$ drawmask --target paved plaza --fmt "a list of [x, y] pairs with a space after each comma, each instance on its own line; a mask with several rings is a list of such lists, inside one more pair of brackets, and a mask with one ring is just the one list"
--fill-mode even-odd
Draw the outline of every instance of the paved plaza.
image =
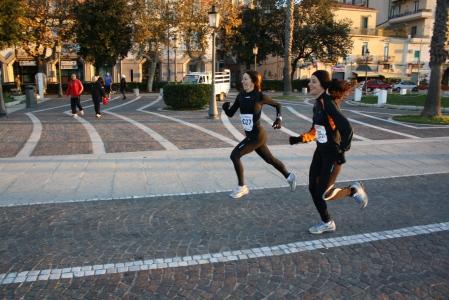
[[287, 136], [309, 130], [313, 99], [282, 100], [284, 127], [281, 132], [270, 129], [276, 110], [265, 106], [262, 121], [267, 130], [270, 150], [298, 175], [298, 189], [291, 193], [285, 179], [253, 153], [242, 159], [250, 194], [236, 201], [227, 195], [236, 185], [236, 176], [229, 155], [242, 136], [238, 115], [229, 120], [219, 109], [220, 119], [207, 119], [207, 109], [192, 111], [168, 111], [158, 94], [144, 94], [125, 101], [118, 97], [102, 108], [104, 117], [97, 121], [89, 97], [82, 98], [86, 113], [84, 117], [74, 118], [68, 115], [70, 107], [67, 99], [51, 99], [40, 103], [36, 109], [16, 109], [6, 118], [0, 119], [0, 229], [0, 298], [9, 299], [449, 299], [449, 127], [403, 124], [390, 119], [396, 114], [413, 113], [393, 108], [361, 107], [349, 101], [342, 109], [355, 129], [354, 140], [338, 184], [343, 185], [362, 179], [371, 198], [368, 207], [362, 211], [350, 198], [329, 203], [330, 211], [338, 227], [335, 233], [313, 236], [306, 229], [320, 219], [307, 189], [308, 169], [315, 146], [311, 144], [290, 146]]

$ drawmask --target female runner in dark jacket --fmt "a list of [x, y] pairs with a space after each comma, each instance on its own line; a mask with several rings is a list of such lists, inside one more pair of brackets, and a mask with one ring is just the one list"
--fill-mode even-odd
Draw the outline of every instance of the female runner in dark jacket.
[[334, 220], [330, 217], [327, 207], [326, 201], [340, 199], [347, 196], [352, 196], [357, 203], [363, 208], [367, 205], [368, 199], [361, 182], [356, 182], [349, 186], [341, 189], [335, 187], [336, 178], [341, 168], [341, 165], [345, 163], [345, 152], [350, 149], [353, 133], [352, 128], [348, 120], [341, 112], [337, 104], [345, 95], [350, 90], [350, 86], [341, 81], [335, 80], [331, 81], [328, 71], [320, 70], [314, 72], [309, 83], [310, 93], [312, 95], [317, 96], [313, 109], [313, 124], [309, 132], [302, 134], [298, 137], [290, 137], [290, 144], [305, 143], [312, 141], [316, 141], [317, 147], [314, 153], [309, 173], [309, 189], [315, 205], [323, 221], [309, 228], [309, 233], [318, 234], [337, 230]]

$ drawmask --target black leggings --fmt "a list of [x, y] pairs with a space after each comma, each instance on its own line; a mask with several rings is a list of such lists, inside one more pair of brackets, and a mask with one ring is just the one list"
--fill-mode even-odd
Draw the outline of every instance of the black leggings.
[[79, 111], [82, 111], [83, 109], [80, 102], [80, 97], [73, 97], [72, 95], [71, 100], [71, 106], [72, 114], [76, 114], [77, 110], [76, 109], [78, 106]]
[[309, 175], [309, 190], [313, 199], [315, 205], [318, 211], [323, 222], [329, 222], [331, 218], [328, 212], [327, 207], [326, 201], [323, 199], [323, 195], [326, 191], [329, 186], [329, 182], [331, 178], [331, 175], [335, 166], [336, 158], [336, 153], [328, 151], [321, 151], [316, 149], [313, 156], [312, 162], [310, 166]]
[[101, 114], [100, 111], [100, 105], [101, 101], [100, 99], [96, 99], [94, 98], [93, 100], [95, 112], [97, 114]]
[[266, 133], [260, 130], [258, 134], [248, 136], [235, 147], [232, 152], [230, 157], [234, 165], [235, 170], [237, 174], [239, 187], [244, 185], [244, 173], [243, 166], [240, 159], [243, 156], [254, 151], [266, 162], [271, 165], [272, 165], [287, 178], [289, 174], [284, 165], [281, 161], [275, 158], [271, 153], [266, 144]]

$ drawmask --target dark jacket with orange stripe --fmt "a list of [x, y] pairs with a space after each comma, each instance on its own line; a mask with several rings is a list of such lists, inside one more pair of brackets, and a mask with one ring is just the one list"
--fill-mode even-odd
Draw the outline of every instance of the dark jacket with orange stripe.
[[[301, 141], [305, 143], [317, 140], [317, 147], [323, 150], [337, 151], [339, 154], [350, 149], [353, 132], [352, 128], [349, 122], [332, 99], [330, 95], [324, 93], [317, 98], [313, 108], [313, 123], [311, 129], [307, 132], [301, 135]], [[321, 125], [325, 128], [327, 139], [321, 137], [321, 140], [328, 140], [321, 144], [317, 139], [317, 130]]]

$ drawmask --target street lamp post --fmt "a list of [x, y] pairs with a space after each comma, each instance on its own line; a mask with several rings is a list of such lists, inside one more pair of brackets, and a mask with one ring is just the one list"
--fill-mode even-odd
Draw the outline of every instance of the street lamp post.
[[58, 75], [58, 83], [59, 81], [58, 88], [58, 97], [62, 97], [63, 95], [62, 89], [61, 74], [61, 59], [60, 59], [62, 48], [60, 44], [58, 43], [55, 47], [55, 51], [57, 55], [58, 63], [58, 71], [57, 69]]
[[218, 119], [218, 113], [215, 94], [215, 72], [216, 56], [215, 49], [216, 31], [219, 26], [220, 16], [219, 12], [217, 10], [215, 5], [213, 5], [210, 12], [208, 13], [209, 17], [209, 25], [212, 29], [212, 94], [210, 99], [209, 112], [209, 118], [214, 119]]
[[177, 45], [177, 36], [175, 35], [173, 39], [174, 44], [172, 48], [174, 49], [174, 80], [176, 83], [177, 79], [177, 53], [176, 51], [178, 46]]
[[253, 48], [254, 62], [254, 70], [257, 71], [257, 60], [258, 48], [256, 44], [255, 44]]
[[367, 83], [368, 65], [369, 55], [370, 53], [367, 47], [366, 50], [364, 54], [365, 56], [365, 83], [364, 92], [366, 96], [367, 92], [367, 88], [368, 82]]

